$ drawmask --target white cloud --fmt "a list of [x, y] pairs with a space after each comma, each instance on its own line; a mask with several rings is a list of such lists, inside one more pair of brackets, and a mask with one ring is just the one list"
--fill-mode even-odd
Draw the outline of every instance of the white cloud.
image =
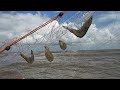
[[[120, 34], [120, 30], [119, 32], [120, 27], [120, 23], [111, 23], [113, 24], [108, 24], [110, 25], [102, 28], [98, 28], [97, 29], [96, 24], [92, 24], [89, 29], [86, 35], [82, 38], [78, 38], [74, 35], [70, 33], [67, 33], [66, 36], [63, 36], [64, 39], [65, 37], [66, 41], [70, 42], [68, 43], [73, 42], [73, 45], [71, 45], [71, 48], [74, 47], [75, 44], [75, 47], [79, 49], [84, 49], [82, 50], [87, 49], [97, 49], [95, 48], [99, 49], [102, 48], [106, 48], [106, 44], [108, 48], [120, 48], [120, 44], [119, 46], [120, 40], [120, 36], [119, 38]], [[111, 45], [114, 44], [116, 45]]]
[[64, 11], [55, 11], [53, 12], [58, 13], [62, 12]]
[[119, 21], [118, 22], [120, 21], [120, 17], [118, 16], [120, 16], [120, 12], [118, 11], [102, 11], [104, 12], [97, 11], [97, 13], [96, 11], [97, 15], [93, 17], [96, 17], [94, 19], [95, 23], [102, 24], [103, 23], [107, 23], [105, 22], [110, 23], [111, 23], [115, 21], [115, 22]]
[[[21, 42], [24, 42], [29, 41], [30, 44], [30, 42], [35, 43], [37, 38], [37, 43], [48, 43], [55, 42], [59, 39], [61, 39], [66, 40], [64, 41], [68, 43], [72, 42], [71, 46], [69, 47], [75, 47], [71, 49], [77, 48], [79, 49], [93, 49], [96, 47], [104, 47], [104, 43], [107, 41], [113, 40], [113, 41], [115, 40], [119, 42], [120, 40], [120, 36], [119, 38], [120, 32], [120, 24], [119, 20], [115, 21], [117, 23], [110, 23], [108, 28], [108, 26], [107, 26], [100, 28], [97, 27], [96, 23], [93, 23], [90, 27], [87, 33], [83, 38], [79, 38], [77, 37], [73, 34], [63, 28], [58, 29], [56, 27], [60, 26], [58, 25], [60, 24], [56, 21], [55, 21], [43, 28], [38, 31], [31, 36], [28, 37]], [[46, 15], [41, 15], [41, 14], [39, 11], [38, 13], [33, 15], [34, 14], [28, 13], [18, 13], [14, 14], [10, 13], [1, 13], [0, 16], [0, 38], [1, 38], [0, 42], [1, 42], [8, 38], [9, 39], [10, 39], [17, 36], [26, 34], [28, 32], [35, 28], [41, 24], [49, 19]], [[112, 12], [108, 12], [109, 14], [98, 15], [99, 17], [95, 19], [96, 20], [100, 22], [103, 22], [109, 19], [114, 19], [116, 15], [116, 13]], [[74, 27], [74, 24], [72, 23], [68, 23], [73, 27]], [[51, 31], [52, 28], [56, 28], [57, 29], [55, 29]], [[62, 36], [62, 33], [66, 33], [66, 34]], [[117, 15], [120, 15], [120, 13], [117, 13]], [[119, 43], [115, 42], [116, 45]], [[58, 38], [59, 34], [61, 36]], [[64, 25], [67, 25], [65, 22]], [[92, 18], [94, 19], [94, 17]], [[43, 37], [44, 35], [44, 39]]]
[[[57, 28], [59, 26], [59, 23], [57, 21], [53, 21], [52, 23], [48, 24], [48, 25], [31, 35], [29, 36], [26, 39], [23, 40], [23, 43], [24, 41], [35, 42], [36, 40], [37, 39], [38, 42], [37, 43], [50, 43], [50, 42], [54, 42], [53, 40], [55, 39], [52, 38], [56, 37], [56, 35], [54, 33], [57, 31], [54, 28]], [[54, 34], [54, 35], [53, 34]]]
[[[0, 16], [0, 35], [2, 40], [0, 41], [4, 41], [3, 37], [4, 38], [9, 39], [16, 37], [20, 36], [18, 35], [23, 35], [33, 29], [37, 27], [41, 24], [48, 20], [49, 18], [44, 15], [43, 16], [39, 13], [41, 12], [38, 13], [34, 15], [30, 13], [18, 13], [14, 14], [10, 13], [1, 13]], [[30, 37], [28, 37], [30, 42], [32, 42], [31, 40], [33, 39]]]

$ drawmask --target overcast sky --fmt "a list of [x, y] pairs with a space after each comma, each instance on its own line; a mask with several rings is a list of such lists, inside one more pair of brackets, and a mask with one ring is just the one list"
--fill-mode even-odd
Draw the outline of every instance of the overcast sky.
[[[78, 50], [94, 49], [105, 48], [103, 49], [112, 48], [120, 48], [120, 12], [118, 11], [96, 11], [93, 15], [93, 20], [92, 24], [89, 29], [86, 35], [82, 38], [78, 38], [74, 35], [68, 31], [66, 31], [68, 32], [59, 39], [63, 39], [67, 44], [68, 42], [68, 50]], [[0, 14], [0, 42], [2, 45], [2, 41], [3, 42], [18, 36], [23, 35], [33, 29], [40, 25], [52, 17], [58, 14], [60, 12], [58, 11], [1, 11]], [[53, 28], [56, 28], [67, 19], [73, 16], [76, 12], [77, 11], [68, 11], [61, 19], [53, 22], [51, 24], [37, 32], [31, 36], [26, 39], [25, 38], [22, 42], [28, 41], [34, 43], [38, 42], [36, 40], [36, 38], [40, 42], [46, 43], [51, 42], [53, 43], [57, 41], [57, 36], [61, 35], [61, 32], [55, 33], [51, 39], [50, 37], [50, 33]], [[57, 46], [56, 47], [52, 47], [52, 49], [57, 48], [55, 49], [60, 48]], [[46, 38], [43, 38], [43, 35], [46, 34]], [[73, 23], [72, 21], [71, 23]], [[54, 40], [53, 38], [54, 36]]]

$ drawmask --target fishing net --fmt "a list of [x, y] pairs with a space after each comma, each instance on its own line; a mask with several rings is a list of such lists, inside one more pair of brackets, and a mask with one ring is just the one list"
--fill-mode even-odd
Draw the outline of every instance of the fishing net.
[[[109, 41], [107, 38], [106, 41], [104, 37], [103, 36], [103, 41], [98, 39], [97, 36], [97, 34], [95, 38], [95, 34], [99, 33], [101, 31], [96, 30], [96, 33], [92, 33], [91, 26], [90, 27], [87, 34], [82, 38], [80, 39], [78, 38], [63, 27], [64, 26], [65, 26], [76, 29], [80, 28], [84, 23], [84, 22], [92, 16], [94, 21], [94, 16], [93, 16], [95, 12], [93, 11], [74, 11], [74, 14], [69, 18], [62, 20], [60, 24], [59, 22], [62, 18], [60, 20], [56, 21], [56, 20], [39, 30], [31, 35], [27, 37], [21, 41], [12, 46], [12, 47], [9, 51], [5, 51], [6, 53], [2, 56], [7, 56], [7, 55], [11, 58], [15, 59], [16, 61], [16, 57], [17, 57], [21, 58], [17, 61], [23, 61], [25, 60], [20, 60], [23, 58], [20, 57], [20, 53], [22, 53], [27, 56], [30, 56], [31, 54], [31, 49], [34, 53], [35, 54], [44, 53], [45, 49], [44, 45], [45, 46], [48, 47], [51, 52], [56, 51], [56, 47], [55, 49], [54, 45], [57, 45], [58, 50], [62, 49], [65, 50], [67, 49], [69, 52], [73, 48], [81, 50], [89, 50], [90, 48], [94, 49], [98, 49], [98, 48], [102, 49], [101, 46], [103, 46], [103, 45], [108, 48], [111, 48], [113, 44], [114, 46], [116, 42], [117, 43], [118, 43], [119, 33], [113, 33], [118, 37], [113, 38], [112, 34], [109, 38]], [[30, 27], [29, 29], [25, 30], [24, 34], [29, 32], [31, 31]], [[4, 59], [5, 57], [2, 58], [5, 60], [1, 60], [1, 62], [5, 62], [6, 59]], [[11, 52], [15, 52], [14, 53], [13, 55], [8, 54]], [[73, 38], [73, 37], [76, 38], [77, 41], [75, 42]], [[97, 45], [95, 45], [96, 42], [101, 42]], [[63, 43], [58, 43], [61, 41], [63, 41]], [[113, 27], [113, 31], [114, 29], [116, 27]], [[16, 37], [17, 37], [16, 33], [15, 36]], [[86, 48], [83, 47], [87, 46], [86, 47]], [[117, 23], [112, 23], [115, 24]], [[111, 47], [110, 45], [111, 43]], [[94, 29], [93, 30], [94, 32]]]
[[[63, 41], [62, 36], [63, 36], [69, 32], [67, 30], [63, 28], [63, 25], [66, 25], [70, 27], [77, 26], [75, 27], [80, 27], [85, 20], [90, 17], [93, 12], [83, 12], [77, 11], [79, 12], [75, 12], [75, 14], [71, 17], [66, 20], [63, 20], [61, 24], [60, 25], [58, 21], [54, 21], [46, 26], [44, 27], [40, 30], [27, 37], [21, 41], [12, 46], [11, 50], [10, 47], [6, 48], [10, 51], [8, 52], [14, 52], [18, 55], [17, 56], [22, 53], [22, 54], [26, 54], [24, 55], [29, 56], [31, 51], [32, 50], [37, 53], [38, 52], [44, 51], [45, 48], [43, 47], [46, 46], [53, 45], [53, 43], [58, 43], [59, 45], [60, 43], [60, 48], [64, 50], [66, 49], [66, 43]], [[27, 33], [31, 30], [29, 29], [28, 31], [28, 29], [23, 33]], [[13, 54], [12, 56], [15, 58]], [[63, 44], [65, 45], [61, 46]], [[60, 41], [61, 43], [58, 42]]]

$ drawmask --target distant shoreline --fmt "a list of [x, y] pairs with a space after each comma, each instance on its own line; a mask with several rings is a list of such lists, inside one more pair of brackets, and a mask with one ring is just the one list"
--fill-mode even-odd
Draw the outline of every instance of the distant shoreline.
[[[71, 51], [73, 50], [67, 51], [68, 50], [62, 51], [51, 51], [52, 53], [56, 53], [69, 52], [92, 52], [90, 51], [95, 52], [100, 52], [113, 51], [120, 51], [120, 49], [100, 49], [96, 50], [83, 50]], [[37, 53], [44, 53], [44, 51], [37, 51]], [[17, 52], [9, 52], [10, 53], [19, 53]], [[6, 53], [8, 52], [4, 52], [3, 53], [3, 54]]]

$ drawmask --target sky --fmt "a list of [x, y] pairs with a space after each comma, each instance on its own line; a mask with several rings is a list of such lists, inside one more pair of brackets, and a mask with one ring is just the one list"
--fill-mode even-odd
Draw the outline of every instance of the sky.
[[[40, 30], [34, 34], [23, 40], [20, 44], [23, 42], [26, 42], [34, 44], [37, 42], [44, 43], [44, 44], [55, 43], [54, 46], [49, 46], [54, 50], [60, 50], [57, 41], [60, 39], [64, 40], [67, 44], [68, 46], [67, 50], [75, 50], [75, 51], [79, 50], [83, 50], [104, 49], [119, 49], [120, 47], [120, 16], [120, 12], [118, 11], [95, 11], [95, 13], [93, 15], [93, 20], [92, 24], [89, 29], [87, 33], [83, 38], [79, 38], [74, 35], [68, 31], [62, 29], [54, 31], [56, 33], [50, 34], [52, 29], [58, 27], [62, 24], [64, 25], [68, 25], [68, 23], [72, 25], [77, 22], [78, 27], [81, 24], [80, 21], [83, 11], [81, 11], [80, 15], [76, 19], [74, 16], [73, 20], [71, 17], [78, 11], [67, 11], [64, 16], [60, 19], [53, 22], [49, 25]], [[23, 35], [30, 31], [34, 29], [38, 26], [42, 24], [59, 13], [61, 11], [0, 11], [0, 46], [8, 40], [18, 36]], [[68, 19], [70, 20], [67, 22], [63, 22], [67, 20]], [[63, 32], [66, 35], [62, 35]], [[51, 34], [52, 36], [52, 37], [50, 36]], [[39, 46], [38, 44], [37, 48]], [[61, 38], [60, 35], [62, 36]]]

